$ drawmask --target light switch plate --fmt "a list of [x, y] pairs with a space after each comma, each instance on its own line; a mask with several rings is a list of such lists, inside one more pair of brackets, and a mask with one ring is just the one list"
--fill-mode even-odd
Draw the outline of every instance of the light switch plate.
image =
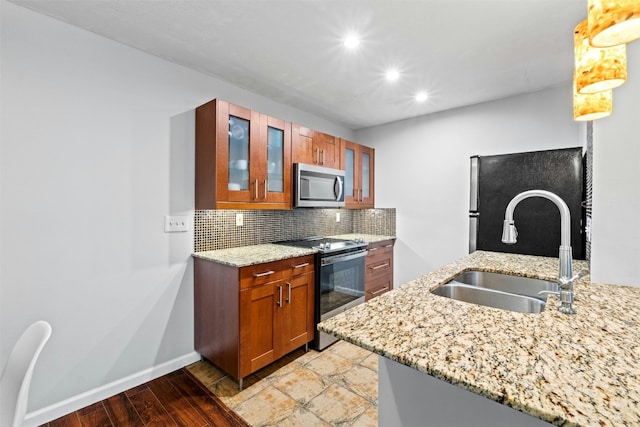
[[165, 223], [164, 232], [184, 232], [188, 231], [188, 216], [165, 216]]

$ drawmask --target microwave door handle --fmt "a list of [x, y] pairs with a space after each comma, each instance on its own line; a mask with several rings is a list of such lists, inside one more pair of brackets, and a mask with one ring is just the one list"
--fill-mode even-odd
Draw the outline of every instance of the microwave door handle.
[[[336, 179], [336, 183], [334, 185], [334, 195], [336, 195], [336, 199], [334, 200], [338, 201], [341, 199], [343, 191], [343, 185], [342, 181], [339, 176], [336, 176], [335, 181]], [[336, 192], [336, 185], [337, 187], [337, 195]]]

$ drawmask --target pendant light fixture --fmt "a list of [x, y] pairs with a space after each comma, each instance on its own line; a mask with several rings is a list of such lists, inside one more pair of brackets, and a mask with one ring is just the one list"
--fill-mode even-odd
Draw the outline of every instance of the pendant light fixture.
[[612, 111], [612, 90], [608, 90], [600, 92], [587, 94], [582, 94], [578, 93], [574, 82], [573, 100], [574, 114], [574, 121], [586, 121], [599, 119], [611, 115]]
[[589, 41], [587, 19], [575, 26], [574, 33], [575, 69], [575, 80], [576, 90], [581, 94], [585, 94], [598, 92], [615, 88], [621, 85], [626, 81], [627, 77], [626, 44], [605, 48], [595, 48], [590, 46]]
[[595, 47], [608, 47], [627, 43], [636, 39], [640, 38], [640, 0], [588, 0], [588, 29], [591, 45]]

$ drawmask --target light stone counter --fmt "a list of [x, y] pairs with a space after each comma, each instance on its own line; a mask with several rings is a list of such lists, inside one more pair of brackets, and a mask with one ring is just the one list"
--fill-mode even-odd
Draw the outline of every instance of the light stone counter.
[[198, 252], [193, 253], [193, 256], [199, 258], [235, 267], [242, 267], [274, 261], [312, 254], [316, 254], [316, 250], [287, 246], [276, 244], [263, 244], [257, 245], [215, 250]]
[[[258, 245], [246, 246], [233, 248], [196, 252], [191, 256], [235, 267], [241, 267], [258, 264], [306, 255], [315, 254], [316, 250], [276, 244], [262, 244]], [[396, 238], [393, 236], [386, 236], [366, 234], [344, 234], [346, 235], [330, 236], [329, 237], [351, 240], [358, 238], [362, 239], [367, 243], [372, 243]]]
[[[319, 324], [319, 329], [417, 370], [557, 425], [640, 426], [640, 288], [591, 283], [588, 275], [574, 283], [576, 315], [566, 315], [557, 311], [558, 297], [550, 296], [545, 310], [538, 314], [527, 314], [507, 311], [461, 302], [431, 294], [430, 290], [448, 281], [463, 271], [475, 269], [553, 280], [557, 279], [558, 259], [478, 251]], [[585, 262], [574, 260], [573, 273], [587, 268]]]
[[366, 234], [354, 233], [349, 234], [344, 234], [340, 235], [330, 236], [328, 237], [350, 240], [362, 239], [365, 243], [373, 243], [386, 240], [394, 240], [397, 238], [394, 236], [382, 235]]

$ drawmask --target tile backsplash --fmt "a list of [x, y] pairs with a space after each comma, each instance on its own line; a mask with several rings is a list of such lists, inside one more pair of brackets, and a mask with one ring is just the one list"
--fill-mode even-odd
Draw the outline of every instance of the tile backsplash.
[[[396, 215], [395, 208], [387, 209], [368, 209], [358, 210], [336, 209], [300, 209], [277, 211], [279, 210], [196, 210], [194, 225], [194, 252], [267, 243], [282, 240], [302, 238], [314, 235], [330, 235], [354, 233], [395, 235], [396, 227]], [[243, 214], [243, 226], [236, 226], [236, 214]], [[336, 216], [339, 212], [341, 222], [336, 222]]]

